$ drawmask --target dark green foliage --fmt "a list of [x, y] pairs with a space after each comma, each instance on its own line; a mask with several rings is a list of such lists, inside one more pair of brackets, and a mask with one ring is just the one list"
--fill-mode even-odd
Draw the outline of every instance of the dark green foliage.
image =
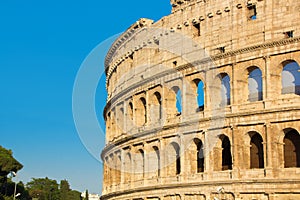
[[81, 200], [81, 193], [77, 191], [70, 190], [70, 186], [67, 180], [62, 180], [59, 186], [55, 180], [52, 180], [46, 177], [46, 178], [33, 179], [31, 182], [27, 183], [27, 188], [29, 191], [30, 196], [34, 199], [35, 197], [39, 200]]
[[13, 157], [12, 152], [11, 150], [8, 150], [0, 146], [0, 176], [7, 176], [11, 171], [16, 172], [23, 168], [23, 165], [21, 164]]
[[81, 198], [81, 193], [77, 191], [72, 190], [71, 191], [70, 186], [67, 180], [62, 180], [60, 183], [60, 196], [61, 200], [80, 200]]
[[[71, 191], [70, 191], [69, 195], [69, 199], [72, 200], [81, 200], [81, 193], [77, 191], [73, 190]], [[61, 200], [63, 200], [62, 198]]]
[[85, 195], [85, 200], [89, 200], [89, 195], [88, 190], [86, 190]]
[[61, 199], [68, 200], [69, 198], [70, 188], [69, 184], [67, 180], [61, 180], [60, 185], [60, 197]]
[[16, 172], [23, 168], [23, 165], [18, 162], [13, 156], [13, 154], [11, 150], [8, 150], [0, 146], [0, 200], [7, 199], [8, 199], [11, 194], [13, 194], [14, 188], [14, 183], [9, 179], [6, 177], [12, 172]]
[[60, 198], [58, 184], [55, 180], [52, 180], [46, 177], [47, 178], [36, 178], [38, 179], [33, 178], [33, 179], [31, 182], [27, 183], [27, 188], [31, 197], [33, 198], [37, 198], [40, 200], [60, 200]]

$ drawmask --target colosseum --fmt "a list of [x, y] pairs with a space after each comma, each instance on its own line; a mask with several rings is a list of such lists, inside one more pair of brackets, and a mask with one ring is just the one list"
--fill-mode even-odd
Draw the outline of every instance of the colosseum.
[[300, 0], [171, 0], [172, 12], [158, 21], [142, 18], [135, 23], [115, 41], [108, 52], [105, 62], [108, 97], [104, 113], [106, 124], [106, 146], [102, 152], [101, 156], [104, 163], [102, 200], [242, 200], [300, 200], [300, 67]]

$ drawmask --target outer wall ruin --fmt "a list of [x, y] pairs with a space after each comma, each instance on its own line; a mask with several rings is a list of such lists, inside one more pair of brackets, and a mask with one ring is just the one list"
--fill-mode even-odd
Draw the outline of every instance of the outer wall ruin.
[[141, 19], [133, 25], [115, 41], [107, 55], [105, 64], [106, 68], [108, 97], [104, 115], [106, 122], [106, 146], [101, 155], [104, 162], [104, 174], [102, 200], [180, 200], [211, 200], [215, 199], [274, 200], [300, 199], [300, 67], [300, 1], [290, 0], [232, 0], [228, 1], [214, 0], [171, 0], [172, 13], [156, 22], [148, 19]]

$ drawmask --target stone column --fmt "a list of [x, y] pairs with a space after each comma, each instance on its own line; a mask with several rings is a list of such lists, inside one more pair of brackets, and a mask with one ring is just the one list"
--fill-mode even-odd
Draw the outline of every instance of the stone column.
[[270, 71], [270, 56], [266, 56], [264, 57], [265, 63], [265, 73], [263, 77], [262, 77], [264, 85], [263, 83], [263, 99], [270, 99], [268, 98], [272, 97], [270, 93], [269, 88], [270, 87], [269, 83], [271, 83], [271, 82], [270, 78], [271, 80], [269, 69]]
[[232, 158], [232, 163], [233, 175], [235, 178], [239, 178], [239, 171], [242, 167], [241, 164], [240, 159], [243, 155], [244, 150], [242, 144], [241, 137], [239, 133], [238, 127], [234, 125], [235, 126], [231, 126], [232, 138]]

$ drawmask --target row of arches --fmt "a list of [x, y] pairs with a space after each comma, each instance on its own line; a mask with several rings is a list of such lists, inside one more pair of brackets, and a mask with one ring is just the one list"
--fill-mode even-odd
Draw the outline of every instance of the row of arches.
[[[214, 148], [212, 149], [213, 161], [206, 161], [211, 157], [204, 151], [207, 151], [207, 144], [199, 138], [192, 139], [191, 144], [187, 149], [181, 149], [180, 143], [176, 142], [172, 142], [164, 149], [160, 149], [159, 145], [154, 145], [146, 151], [142, 148], [139, 148], [133, 152], [124, 149], [124, 156], [111, 154], [105, 158], [105, 173], [106, 177], [105, 180], [110, 180], [111, 182], [105, 185], [110, 185], [113, 183], [120, 184], [122, 175], [124, 183], [129, 183], [132, 181], [136, 181], [143, 180], [147, 177], [148, 178], [170, 177], [180, 175], [183, 167], [190, 169], [188, 173], [202, 173], [209, 169], [205, 166], [207, 162], [211, 162], [211, 166], [214, 171], [221, 171], [232, 170], [234, 166], [232, 150], [232, 143], [229, 137], [223, 134], [218, 136], [218, 140]], [[284, 167], [289, 168], [300, 167], [300, 136], [298, 131], [294, 129], [286, 129], [283, 141], [284, 145], [283, 152]], [[253, 169], [265, 168], [265, 147], [266, 143], [260, 133], [251, 131], [247, 134], [250, 138], [248, 146], [249, 146], [248, 168]], [[108, 178], [113, 176], [113, 179]]]
[[[207, 88], [205, 82], [199, 78], [191, 79], [191, 87], [193, 91], [192, 95], [183, 94], [181, 88], [175, 85], [169, 89], [165, 89], [160, 86], [154, 89], [154, 92], [148, 92], [151, 94], [139, 94], [136, 99], [129, 99], [120, 105], [113, 108], [107, 114], [106, 120], [108, 133], [115, 134], [120, 128], [121, 132], [125, 132], [134, 126], [139, 127], [160, 122], [164, 119], [171, 118], [175, 116], [181, 115], [183, 108], [183, 102], [188, 105], [189, 111], [198, 112], [203, 111], [207, 106], [207, 101], [205, 97], [207, 92]], [[293, 60], [288, 60], [283, 62], [283, 66], [281, 74], [281, 82], [282, 87], [281, 92], [283, 94], [295, 94], [300, 95], [300, 77], [299, 66], [297, 62]], [[247, 81], [248, 89], [248, 101], [251, 102], [259, 101], [263, 100], [263, 75], [261, 69], [255, 66], [247, 67], [248, 75]], [[230, 76], [226, 73], [220, 73], [216, 79], [219, 85], [220, 99], [219, 106], [226, 106], [231, 104], [231, 81]], [[195, 100], [191, 100], [190, 98], [196, 98]], [[217, 96], [215, 93], [213, 97]], [[182, 101], [184, 97], [186, 100]]]

